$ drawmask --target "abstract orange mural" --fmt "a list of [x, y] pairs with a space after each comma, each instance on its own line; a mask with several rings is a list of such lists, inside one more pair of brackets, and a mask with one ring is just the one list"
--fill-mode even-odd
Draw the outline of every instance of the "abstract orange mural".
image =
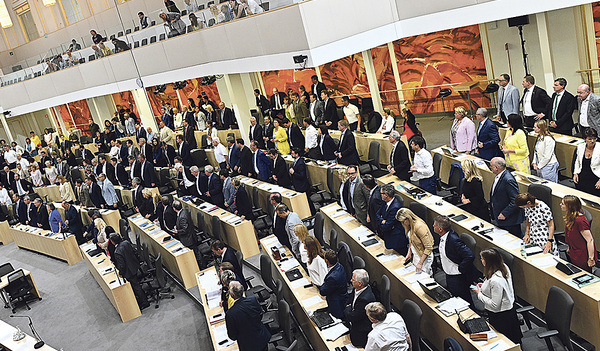
[[123, 92], [117, 93], [113, 93], [112, 96], [115, 103], [115, 105], [119, 105], [121, 106], [125, 109], [133, 107], [133, 111], [138, 117], [139, 115], [135, 101], [133, 95], [130, 91], [125, 91]]
[[295, 92], [299, 92], [299, 86], [303, 85], [310, 94], [310, 88], [312, 84], [311, 77], [317, 74], [315, 70], [311, 68], [306, 69], [300, 70], [293, 69], [268, 71], [261, 72], [262, 79], [265, 89], [265, 96], [270, 97], [274, 88], [276, 88], [281, 92], [287, 92], [287, 90], [291, 88]]
[[397, 115], [399, 112], [400, 104], [399, 103], [398, 94], [395, 90], [397, 89], [393, 71], [392, 62], [388, 46], [385, 45], [370, 49], [379, 89], [383, 107], [387, 107], [393, 110]]
[[335, 101], [341, 106], [341, 96], [346, 95], [352, 95], [359, 94], [360, 98], [370, 97], [370, 92], [362, 54], [358, 53], [346, 57], [326, 64], [319, 67], [323, 83], [333, 92], [333, 96], [339, 96]]
[[85, 133], [89, 132], [89, 121], [92, 116], [88, 105], [87, 100], [81, 100], [72, 102], [67, 105], [71, 113], [72, 119], [75, 125], [75, 128], [80, 129]]
[[172, 107], [180, 109], [180, 106], [177, 91], [174, 90], [173, 84], [166, 84], [166, 90], [162, 93], [154, 94], [155, 87], [150, 87], [146, 88], [147, 94], [149, 98], [150, 104], [155, 117], [161, 116], [161, 107], [168, 102]]
[[[203, 93], [204, 91], [210, 100], [216, 103], [220, 102], [221, 100], [217, 87], [216, 83], [206, 86], [202, 86], [200, 83], [203, 78], [195, 78], [193, 79], [187, 79], [188, 84], [181, 90], [178, 91], [180, 95], [182, 103], [186, 106], [190, 105], [189, 104], [188, 99], [191, 98], [197, 103], [198, 99], [197, 97]], [[228, 105], [231, 103], [224, 102]]]
[[[478, 24], [464, 27], [400, 39], [394, 42], [395, 53], [398, 64], [402, 89], [415, 89], [403, 91], [405, 101], [410, 101], [409, 107], [416, 113], [422, 113], [443, 112], [441, 99], [437, 99], [440, 90], [448, 86], [419, 89], [420, 87], [435, 86], [446, 84], [487, 79], [479, 29]], [[468, 101], [466, 93], [453, 92], [450, 97], [445, 99], [445, 111], [452, 111], [456, 105], [468, 107]], [[482, 94], [485, 84], [483, 88], [478, 87], [471, 91], [471, 98], [473, 102], [473, 108], [490, 105], [489, 97]]]
[[59, 111], [60, 115], [60, 117], [64, 123], [65, 127], [69, 130], [75, 127], [75, 124], [72, 119], [69, 111], [69, 107], [67, 105], [63, 104], [64, 105], [60, 105], [57, 107]]
[[593, 16], [595, 35], [596, 42], [596, 46], [598, 54], [599, 66], [600, 64], [600, 41], [599, 43], [600, 35], [600, 2], [595, 2], [593, 3], [592, 4]]

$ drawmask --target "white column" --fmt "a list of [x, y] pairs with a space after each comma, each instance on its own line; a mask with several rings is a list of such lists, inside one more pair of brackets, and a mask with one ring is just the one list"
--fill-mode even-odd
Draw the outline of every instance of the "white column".
[[158, 127], [147, 95], [145, 89], [142, 88], [131, 91], [137, 108], [140, 115], [140, 120], [142, 125], [146, 128], [151, 127], [153, 131], [158, 132]]
[[[250, 109], [255, 108], [255, 98], [253, 94], [253, 87], [249, 72], [239, 74], [226, 74], [223, 79], [227, 90], [227, 94], [230, 99], [230, 104], [225, 104], [232, 107], [235, 113], [242, 137], [248, 145], [249, 143], [248, 134], [250, 123]], [[221, 95], [221, 90], [218, 91]]]
[[6, 115], [5, 117], [4, 113], [0, 113], [0, 120], [8, 138], [11, 141], [15, 140], [10, 129], [9, 128], [6, 119]]
[[541, 61], [544, 74], [543, 80], [538, 78], [537, 77], [536, 85], [540, 86], [546, 89], [547, 92], [553, 92], [552, 88], [555, 76], [552, 60], [552, 55], [551, 46], [548, 33], [548, 29], [546, 13], [539, 13], [535, 15], [536, 17], [536, 23], [538, 32], [541, 55]]
[[[402, 89], [402, 85], [400, 77], [399, 68], [398, 70], [397, 60], [395, 55], [395, 51], [393, 42], [389, 42], [391, 43], [388, 43], [388, 49], [390, 57], [392, 64], [392, 69], [395, 81], [396, 87], [398, 91], [398, 101], [403, 103], [404, 105], [404, 98]], [[396, 115], [400, 115], [400, 111], [395, 111]]]
[[370, 50], [362, 51], [363, 60], [365, 67], [367, 78], [369, 85], [370, 94], [373, 102], [373, 107], [375, 111], [381, 111], [383, 110], [379, 87], [378, 84], [377, 77], [372, 59], [372, 55]]

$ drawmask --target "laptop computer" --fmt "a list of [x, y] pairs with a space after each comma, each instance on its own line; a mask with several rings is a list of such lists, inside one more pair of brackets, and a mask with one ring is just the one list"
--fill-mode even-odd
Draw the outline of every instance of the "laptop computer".
[[488, 331], [490, 330], [489, 326], [484, 318], [481, 317], [471, 318], [467, 320], [463, 320], [462, 316], [460, 315], [460, 311], [456, 310], [456, 313], [458, 317], [458, 325], [462, 332], [470, 334], [475, 334]]
[[423, 281], [417, 281], [425, 293], [434, 300], [439, 303], [446, 301], [452, 297], [451, 293], [444, 288], [436, 282], [426, 283], [421, 282]]
[[326, 307], [323, 309], [319, 309], [314, 312], [310, 318], [316, 325], [320, 330], [322, 330], [334, 324], [335, 322], [329, 313]]

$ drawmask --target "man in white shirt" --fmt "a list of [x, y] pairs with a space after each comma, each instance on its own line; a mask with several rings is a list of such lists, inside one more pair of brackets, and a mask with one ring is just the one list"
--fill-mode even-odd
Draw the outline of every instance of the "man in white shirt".
[[216, 137], [212, 139], [212, 144], [214, 148], [214, 155], [216, 160], [219, 165], [220, 169], [226, 169], [228, 160], [227, 161], [228, 155], [228, 151], [223, 144], [220, 143], [220, 138]]
[[305, 129], [305, 156], [312, 159], [320, 159], [320, 154], [318, 142], [318, 132], [312, 124], [312, 120], [309, 118], [305, 118], [303, 122]]
[[113, 140], [111, 142], [111, 148], [109, 152], [109, 157], [110, 159], [114, 158], [118, 158], [120, 149], [116, 144], [116, 142], [117, 141]]
[[522, 99], [523, 111], [523, 119], [526, 126], [532, 129], [535, 122], [550, 115], [551, 107], [551, 99], [545, 90], [535, 85], [535, 78], [530, 75], [526, 75], [523, 80], [522, 85], [525, 89]]
[[256, 14], [264, 12], [264, 9], [254, 0], [242, 0], [242, 4], [245, 5], [245, 9], [248, 16], [249, 15]]
[[184, 0], [186, 10], [188, 15], [191, 13], [197, 12], [199, 10], [198, 6], [195, 1], [191, 2], [190, 0]]
[[342, 99], [343, 111], [346, 118], [348, 122], [350, 130], [353, 131], [360, 130], [361, 119], [360, 112], [357, 106], [350, 104], [349, 97], [347, 96], [343, 96]]
[[4, 158], [9, 167], [9, 169], [15, 169], [16, 167], [17, 158], [17, 154], [13, 149], [12, 151], [8, 145], [7, 145], [5, 146], [4, 147]]
[[577, 89], [578, 102], [579, 120], [579, 125], [582, 127], [580, 132], [583, 136], [586, 128], [593, 128], [598, 132], [600, 129], [600, 96], [597, 95], [591, 92], [589, 85], [585, 84], [581, 84]]
[[27, 169], [30, 165], [29, 161], [25, 158], [22, 157], [21, 154], [17, 154], [17, 163], [21, 164], [22, 168]]
[[430, 193], [435, 195], [437, 190], [436, 187], [437, 183], [434, 175], [433, 164], [433, 159], [429, 151], [424, 148], [424, 139], [419, 136], [413, 136], [410, 146], [415, 152], [413, 163], [409, 171], [412, 175], [410, 180], [414, 182], [418, 182], [418, 186], [422, 189]]
[[368, 335], [368, 340], [364, 350], [369, 351], [391, 350], [398, 351], [408, 351], [411, 347], [411, 340], [404, 321], [400, 315], [394, 312], [388, 312], [380, 302], [371, 302], [366, 307], [366, 314], [368, 318], [372, 323], [372, 330]]

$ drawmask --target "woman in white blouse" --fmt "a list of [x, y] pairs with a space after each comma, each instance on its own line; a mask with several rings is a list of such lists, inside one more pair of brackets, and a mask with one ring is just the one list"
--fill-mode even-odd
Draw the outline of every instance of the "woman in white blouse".
[[194, 113], [196, 122], [198, 129], [198, 130], [202, 131], [206, 129], [206, 120], [207, 122], [206, 115], [200, 109], [197, 105], [194, 109]]
[[49, 129], [46, 128], [44, 131], [44, 140], [49, 148], [50, 147], [53, 145], [53, 135], [54, 134], [50, 133]]
[[490, 324], [500, 333], [504, 334], [515, 343], [519, 343], [522, 337], [519, 323], [514, 305], [515, 298], [510, 269], [505, 265], [501, 254], [495, 248], [483, 250], [480, 254], [482, 264], [484, 267], [485, 282], [479, 284], [474, 290], [479, 300], [483, 303], [485, 308], [488, 313]]
[[345, 169], [340, 169], [342, 168], [338, 169], [338, 175], [340, 182], [340, 186], [338, 195], [340, 200], [339, 202], [341, 206], [344, 210], [347, 210], [347, 207], [345, 203], [344, 204], [344, 199], [342, 195], [343, 193], [345, 184], [349, 177], [348, 178], [347, 170]]
[[324, 253], [320, 244], [318, 240], [314, 237], [308, 236], [301, 247], [304, 246], [307, 252], [308, 263], [307, 264], [307, 268], [310, 280], [315, 286], [319, 287], [323, 284], [325, 277], [328, 273], [328, 269], [324, 259]]
[[107, 250], [109, 243], [108, 237], [106, 233], [106, 229], [107, 225], [106, 224], [102, 218], [97, 218], [94, 220], [94, 224], [97, 230], [98, 230], [97, 241], [98, 246], [105, 250]]
[[12, 201], [10, 196], [8, 192], [1, 183], [0, 186], [0, 204], [7, 205], [12, 205]]
[[58, 172], [56, 168], [52, 165], [51, 161], [46, 161], [45, 166], [46, 164], [45, 173], [45, 174], [47, 178], [51, 185], [56, 183], [57, 182]]
[[40, 187], [44, 185], [42, 177], [42, 174], [37, 164], [33, 164], [31, 167], [31, 177], [34, 187]]
[[183, 117], [181, 113], [180, 114], [177, 108], [173, 108], [174, 122], [174, 127], [175, 129], [179, 129], [182, 127]]
[[300, 223], [296, 224], [294, 228], [294, 232], [300, 242], [301, 243], [299, 247], [300, 253], [301, 262], [305, 264], [308, 262], [308, 258], [307, 251], [303, 243], [304, 243], [305, 239], [309, 236], [309, 233], [307, 228], [304, 224]]
[[215, 127], [213, 127], [213, 122], [209, 120], [206, 121], [207, 138], [208, 144], [210, 148], [212, 146], [213, 138], [216, 138], [218, 134], [217, 133], [217, 128]]
[[70, 183], [68, 182], [64, 176], [61, 175], [57, 177], [60, 184], [59, 188], [61, 197], [61, 201], [73, 202], [75, 199], [74, 193]]
[[555, 154], [555, 140], [549, 131], [546, 120], [539, 120], [534, 125], [534, 130], [538, 135], [535, 146], [534, 157], [532, 164], [533, 168], [538, 171], [538, 176], [553, 182], [558, 182], [558, 168], [559, 164]]
[[394, 128], [396, 117], [393, 111], [387, 107], [383, 109], [383, 113], [381, 125], [377, 132], [377, 133], [384, 134], [389, 134]]

